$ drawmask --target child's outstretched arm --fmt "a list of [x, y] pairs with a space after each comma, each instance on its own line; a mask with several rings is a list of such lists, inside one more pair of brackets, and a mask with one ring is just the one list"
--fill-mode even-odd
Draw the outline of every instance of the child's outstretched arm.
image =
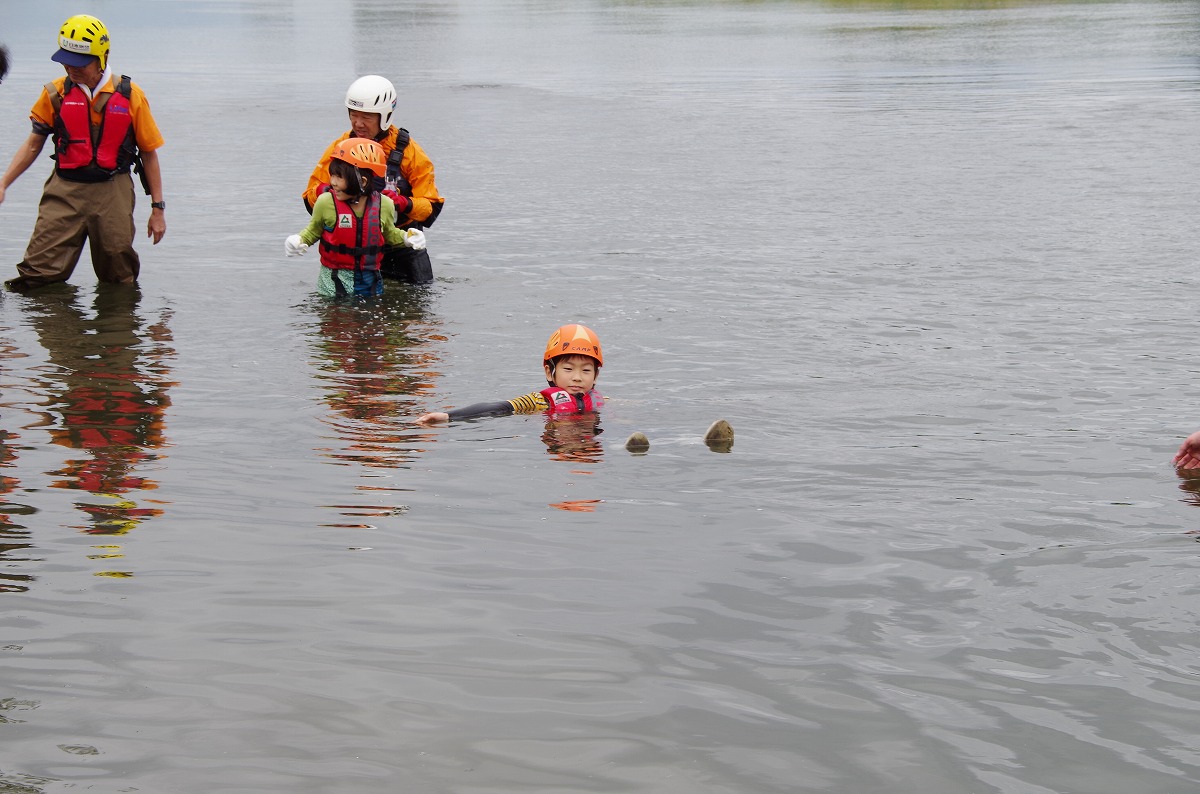
[[308, 250], [308, 245], [304, 243], [300, 234], [293, 234], [285, 239], [284, 248], [285, 255], [289, 257], [302, 255]]
[[308, 247], [320, 239], [321, 233], [324, 228], [333, 228], [332, 224], [336, 219], [336, 214], [331, 194], [325, 193], [320, 196], [313, 207], [313, 211], [309, 223], [300, 233], [291, 235], [285, 240], [284, 249], [288, 257], [303, 255]]
[[422, 415], [415, 421], [420, 424], [434, 424], [444, 422], [493, 416], [507, 416], [515, 414], [531, 414], [546, 411], [549, 407], [545, 397], [539, 392], [533, 392], [510, 400], [478, 403], [446, 412], [433, 412]]
[[444, 412], [429, 412], [415, 419], [416, 423], [424, 425], [437, 424], [448, 422], [450, 418], [448, 413]]
[[1200, 431], [1196, 431], [1187, 437], [1180, 446], [1173, 460], [1175, 467], [1182, 469], [1200, 469]]
[[433, 424], [457, 420], [478, 418], [492, 416], [506, 416], [514, 414], [514, 407], [510, 401], [495, 401], [478, 403], [446, 412], [432, 412], [423, 415], [416, 420], [418, 424]]

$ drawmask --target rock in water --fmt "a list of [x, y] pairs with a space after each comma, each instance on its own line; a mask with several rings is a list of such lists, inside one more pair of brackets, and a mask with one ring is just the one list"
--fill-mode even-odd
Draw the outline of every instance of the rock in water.
[[627, 440], [625, 445], [626, 449], [632, 453], [643, 453], [647, 452], [650, 446], [648, 438], [641, 432], [634, 432]]
[[723, 419], [718, 419], [710, 426], [704, 436], [705, 444], [714, 452], [730, 452], [733, 446], [734, 438], [734, 431], [727, 421]]

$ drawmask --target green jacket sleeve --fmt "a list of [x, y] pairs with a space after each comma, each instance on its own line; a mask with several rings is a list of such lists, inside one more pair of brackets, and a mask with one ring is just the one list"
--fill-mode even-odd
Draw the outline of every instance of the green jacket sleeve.
[[313, 207], [312, 215], [308, 224], [300, 233], [301, 241], [307, 245], [311, 245], [318, 241], [324, 229], [332, 229], [336, 221], [334, 205], [332, 195], [327, 192], [320, 195]]

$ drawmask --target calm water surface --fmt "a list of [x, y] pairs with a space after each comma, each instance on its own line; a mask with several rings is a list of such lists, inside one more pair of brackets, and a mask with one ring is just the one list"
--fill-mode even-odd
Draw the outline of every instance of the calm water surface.
[[[1196, 210], [1200, 203], [1200, 9], [1195, 2], [978, 3], [385, 1], [111, 0], [93, 8], [112, 29], [114, 66], [146, 87], [163, 131], [169, 234], [144, 254], [140, 290], [97, 289], [86, 260], [69, 285], [0, 301], [0, 792], [471, 792], [1189, 794], [1200, 786], [1200, 670], [1196, 624], [1200, 482], [1177, 478], [1167, 462], [1181, 437], [1200, 426], [1195, 404]], [[332, 305], [314, 296], [316, 258], [284, 259], [281, 241], [307, 221], [298, 196], [320, 150], [346, 126], [341, 97], [351, 79], [379, 71], [401, 86], [400, 119], [435, 160], [447, 210], [428, 234], [438, 280], [427, 289], [394, 288], [374, 304]], [[423, 411], [518, 395], [537, 386], [543, 340], [567, 320], [597, 328], [609, 360], [599, 384], [611, 398], [598, 428], [518, 417], [426, 429], [410, 421]], [[50, 76], [54, 30], [78, 5], [50, 0], [8, 15], [1, 35], [16, 63], [0, 92], [3, 163], [27, 131], [27, 107]], [[44, 158], [11, 189], [0, 211], [0, 262], [10, 269], [25, 248], [48, 163]], [[720, 416], [738, 431], [732, 453], [712, 453], [700, 436]], [[644, 457], [622, 448], [634, 429], [652, 439]]]

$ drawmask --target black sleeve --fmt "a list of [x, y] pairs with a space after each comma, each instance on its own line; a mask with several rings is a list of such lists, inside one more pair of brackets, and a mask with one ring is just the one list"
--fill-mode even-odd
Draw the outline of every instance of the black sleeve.
[[476, 418], [488, 416], [505, 416], [512, 415], [514, 411], [512, 404], [508, 401], [495, 401], [478, 403], [461, 408], [448, 411], [449, 420], [456, 420]]

